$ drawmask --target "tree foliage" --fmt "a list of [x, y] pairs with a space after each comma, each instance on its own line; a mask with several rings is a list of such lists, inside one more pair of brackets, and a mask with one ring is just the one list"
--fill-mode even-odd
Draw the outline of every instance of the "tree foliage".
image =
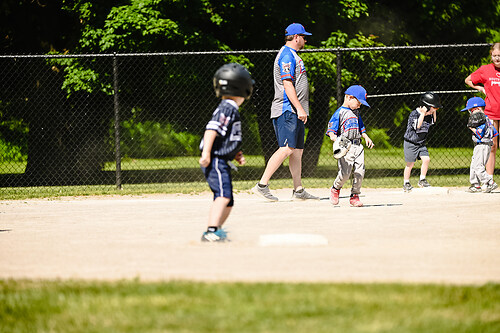
[[[278, 49], [283, 43], [283, 30], [291, 22], [300, 22], [313, 34], [308, 40], [308, 48], [323, 48], [327, 49], [397, 45], [472, 43], [500, 41], [500, 3], [496, 0], [411, 0], [407, 1], [391, 0], [317, 0], [306, 2], [295, 0], [257, 1], [173, 0], [131, 0], [105, 1], [71, 0], [4, 0], [0, 6], [0, 46], [4, 54], [29, 53], [115, 53], [120, 54], [174, 51]], [[2, 69], [2, 77], [17, 77], [16, 83], [3, 82], [0, 92], [0, 125], [4, 139], [19, 137], [11, 132], [28, 128], [31, 143], [29, 169], [43, 169], [42, 161], [47, 156], [36, 156], [38, 150], [51, 146], [60, 152], [48, 157], [68, 160], [65, 164], [78, 164], [67, 151], [69, 137], [74, 141], [94, 124], [98, 124], [101, 135], [107, 136], [111, 114], [108, 110], [113, 92], [112, 66], [102, 66], [102, 59], [64, 59], [48, 60], [46, 72], [32, 73], [14, 66]], [[342, 86], [360, 83], [381, 89], [404, 88], [410, 79], [420, 88], [419, 74], [426, 69], [442, 75], [459, 76], [472, 70], [465, 55], [448, 64], [431, 62], [427, 52], [417, 54], [411, 66], [401, 68], [402, 59], [379, 51], [352, 52], [340, 60], [335, 52], [303, 53], [311, 83], [311, 115], [315, 121], [310, 123], [307, 154], [318, 154], [321, 143], [321, 127], [336, 105], [335, 87], [338, 61], [342, 64]], [[120, 88], [124, 98], [130, 92], [142, 90], [141, 97], [122, 100], [125, 115], [132, 110], [142, 110], [139, 118], [149, 122], [156, 108], [161, 108], [170, 123], [177, 129], [188, 130], [199, 136], [199, 128], [192, 128], [177, 116], [180, 103], [193, 98], [191, 91], [210, 90], [210, 79], [214, 68], [225, 62], [236, 61], [245, 64], [251, 71], [256, 62], [252, 56], [223, 55], [210, 60], [210, 66], [195, 59], [185, 63], [174, 57], [154, 59], [149, 70], [122, 77]], [[272, 79], [270, 72], [257, 78], [259, 83], [252, 109], [261, 131], [267, 131], [269, 126], [267, 111]], [[51, 103], [36, 110], [46, 118], [42, 124], [19, 115], [46, 96], [51, 96]], [[64, 133], [59, 128], [77, 128], [72, 117], [80, 112], [88, 112], [85, 126], [79, 126], [82, 133]], [[11, 92], [20, 87], [27, 89], [28, 102], [10, 101]], [[401, 126], [407, 106], [402, 105], [387, 116], [393, 117], [395, 124]], [[120, 58], [120, 67], [134, 70], [137, 66], [133, 59]], [[166, 98], [162, 92], [174, 89], [178, 92], [174, 100]], [[81, 167], [98, 169], [102, 161]], [[7, 129], [7, 124], [24, 123], [15, 129]], [[50, 142], [42, 142], [50, 137], [55, 139]], [[199, 109], [200, 116], [208, 111]], [[88, 110], [82, 110], [82, 105], [88, 105]], [[355, 72], [351, 68], [364, 68]]]

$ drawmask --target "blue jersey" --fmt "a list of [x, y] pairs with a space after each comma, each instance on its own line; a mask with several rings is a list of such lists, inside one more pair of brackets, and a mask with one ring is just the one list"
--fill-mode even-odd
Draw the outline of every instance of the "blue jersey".
[[[212, 148], [211, 155], [226, 160], [232, 160], [240, 150], [242, 141], [241, 122], [237, 104], [234, 101], [227, 99], [221, 101], [219, 105], [212, 115], [211, 119], [206, 126], [206, 130], [214, 130], [218, 134], [215, 140]], [[204, 143], [202, 138], [200, 145], [200, 150], [203, 150]]]
[[476, 133], [472, 135], [472, 139], [474, 143], [479, 144], [485, 144], [492, 145], [493, 143], [493, 138], [499, 135], [498, 131], [495, 128], [491, 123], [488, 117], [486, 117], [487, 120], [485, 124], [481, 125], [476, 128]]
[[332, 131], [336, 136], [343, 136], [351, 140], [356, 139], [360, 139], [362, 134], [366, 132], [366, 129], [364, 124], [359, 113], [359, 109], [355, 110], [342, 106], [341, 105], [334, 113], [329, 121], [327, 130], [326, 135]]
[[305, 65], [295, 50], [285, 45], [280, 50], [275, 59], [273, 72], [274, 86], [275, 92], [271, 107], [271, 118], [276, 118], [280, 116], [286, 111], [296, 113], [296, 111], [289, 99], [284, 89], [283, 80], [291, 80], [295, 88], [298, 99], [305, 112], [309, 115], [309, 87]]

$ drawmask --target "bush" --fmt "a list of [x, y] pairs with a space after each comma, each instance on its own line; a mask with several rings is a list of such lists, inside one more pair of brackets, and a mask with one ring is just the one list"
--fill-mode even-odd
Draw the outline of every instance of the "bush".
[[23, 153], [23, 149], [21, 147], [17, 146], [5, 141], [1, 138], [0, 139], [0, 162], [25, 162], [27, 159], [27, 155]]
[[122, 130], [121, 133], [121, 151], [123, 156], [134, 158], [160, 158], [178, 156], [194, 156], [199, 154], [199, 143], [201, 139], [199, 136], [186, 132], [176, 132], [172, 125], [152, 121], [136, 122], [134, 118], [121, 123]]
[[373, 142], [375, 146], [375, 148], [392, 148], [392, 146], [389, 141], [390, 139], [389, 135], [387, 133], [388, 129], [377, 128], [373, 128], [367, 131], [367, 135], [370, 137]]

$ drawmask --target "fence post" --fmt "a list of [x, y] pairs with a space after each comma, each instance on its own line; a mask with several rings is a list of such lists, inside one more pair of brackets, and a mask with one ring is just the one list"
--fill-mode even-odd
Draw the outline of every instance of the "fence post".
[[115, 173], [116, 181], [116, 189], [121, 191], [121, 162], [120, 139], [120, 130], [119, 101], [118, 78], [118, 65], [117, 60], [116, 53], [115, 51], [113, 58], [113, 75], [114, 97], [114, 110], [115, 120], [114, 124], [115, 134], [115, 148], [116, 170], [116, 175]]
[[343, 102], [342, 97], [342, 91], [341, 72], [342, 66], [341, 51], [337, 49], [336, 53], [337, 59], [336, 63], [337, 79], [337, 108], [341, 106]]

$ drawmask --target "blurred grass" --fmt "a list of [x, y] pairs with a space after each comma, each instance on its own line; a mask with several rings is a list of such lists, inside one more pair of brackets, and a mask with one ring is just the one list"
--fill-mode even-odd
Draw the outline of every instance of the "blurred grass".
[[[69, 196], [108, 195], [135, 195], [157, 193], [196, 193], [209, 190], [199, 168], [198, 157], [180, 157], [160, 159], [134, 159], [126, 158], [122, 160], [122, 169], [125, 176], [121, 190], [117, 190], [115, 185], [110, 184], [66, 186], [6, 187], [0, 188], [0, 199], [4, 200]], [[429, 148], [431, 161], [428, 177], [429, 182], [434, 186], [460, 187], [468, 186], [468, 172], [473, 149], [467, 148]], [[366, 188], [397, 188], [402, 186], [402, 173], [405, 165], [402, 148], [381, 149], [365, 150], [366, 175], [362, 185]], [[337, 165], [328, 146], [324, 145], [318, 162], [318, 166], [312, 175], [307, 175], [307, 170], [303, 170], [304, 180], [304, 186], [311, 188], [329, 188], [337, 174]], [[236, 191], [245, 191], [253, 187], [263, 173], [265, 166], [264, 158], [259, 155], [246, 156], [247, 164], [233, 173], [234, 187]], [[288, 159], [284, 164], [284, 168], [275, 174], [271, 180], [271, 189], [288, 188], [292, 187], [291, 177], [288, 170]], [[1, 163], [0, 168], [0, 173], [23, 174], [25, 167], [25, 163]], [[141, 172], [157, 172], [157, 180], [153, 183], [141, 183]], [[412, 183], [418, 183], [419, 170], [421, 162], [417, 161], [412, 172]], [[107, 162], [102, 170], [112, 174], [116, 167], [114, 162]], [[167, 182], [162, 179], [179, 179], [179, 182]], [[497, 158], [497, 169], [500, 168], [500, 158]], [[195, 179], [195, 181], [181, 181], [185, 179]]]
[[500, 285], [467, 286], [378, 284], [357, 284], [299, 283], [295, 284], [273, 283], [200, 283], [183, 282], [146, 283], [137, 280], [116, 282], [0, 280], [0, 332], [224, 332], [431, 332], [500, 332]]

